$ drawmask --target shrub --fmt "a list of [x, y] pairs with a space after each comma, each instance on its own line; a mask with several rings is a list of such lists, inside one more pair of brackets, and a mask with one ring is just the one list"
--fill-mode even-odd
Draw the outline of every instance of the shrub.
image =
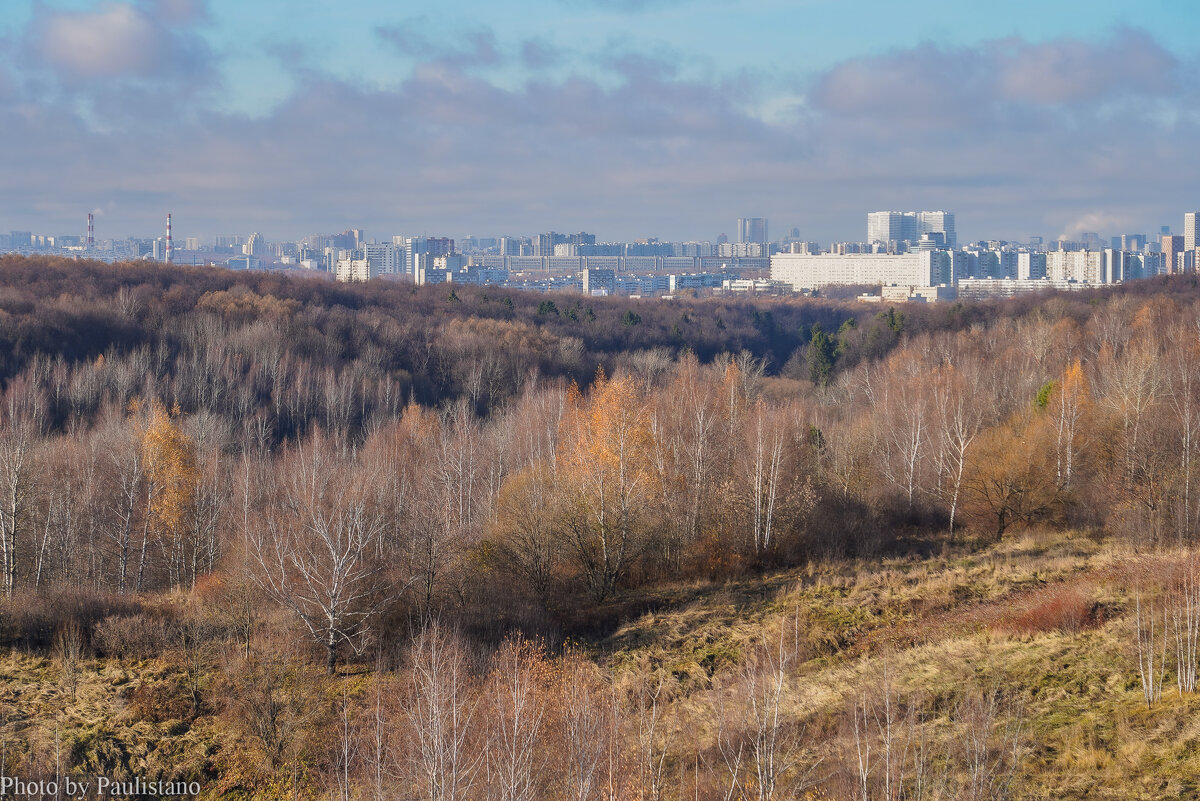
[[998, 628], [1015, 633], [1030, 634], [1053, 631], [1068, 633], [1077, 633], [1102, 621], [1102, 610], [1099, 604], [1088, 597], [1080, 588], [1072, 586], [1051, 587], [1035, 595], [1027, 606], [1014, 612], [1000, 621]]
[[142, 660], [160, 656], [175, 640], [174, 622], [159, 615], [140, 613], [135, 615], [107, 617], [95, 625], [93, 641], [97, 651], [103, 655], [124, 659]]
[[115, 595], [67, 588], [23, 593], [0, 603], [0, 646], [24, 648], [34, 650], [48, 650], [53, 644], [55, 635], [69, 624], [79, 625], [86, 638], [98, 621], [117, 615], [131, 615], [141, 610], [135, 601]]

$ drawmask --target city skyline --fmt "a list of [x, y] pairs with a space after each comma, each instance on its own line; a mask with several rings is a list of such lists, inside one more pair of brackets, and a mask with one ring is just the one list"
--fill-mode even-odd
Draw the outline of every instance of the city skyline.
[[748, 212], [817, 241], [858, 240], [863, 208], [954, 208], [960, 217], [960, 239], [1075, 236], [1084, 231], [1155, 231], [1198, 202], [1186, 161], [1199, 128], [1187, 35], [1200, 11], [1183, 2], [1014, 5], [999, 12], [934, 1], [898, 9], [889, 4], [781, 3], [708, 4], [666, 0], [585, 0], [515, 4], [499, 9], [461, 0], [434, 15], [415, 16], [380, 2], [333, 13], [324, 3], [298, 2], [283, 20], [271, 4], [225, 0], [15, 1], [0, 26], [0, 188], [0, 229], [76, 234], [89, 210], [101, 230], [156, 237], [166, 212], [174, 212], [180, 232], [201, 237], [256, 230], [276, 241], [350, 227], [449, 235], [599, 229], [617, 241], [648, 237], [684, 241], [736, 235], [732, 221]]

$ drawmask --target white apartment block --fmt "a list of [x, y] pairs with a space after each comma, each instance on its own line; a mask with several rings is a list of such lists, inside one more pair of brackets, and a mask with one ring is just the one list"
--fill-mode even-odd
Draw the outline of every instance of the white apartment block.
[[372, 272], [369, 261], [364, 258], [340, 258], [336, 261], [335, 270], [335, 276], [336, 280], [345, 282], [366, 281], [379, 274]]
[[1052, 251], [1046, 254], [1046, 276], [1053, 281], [1068, 282], [1072, 281], [1095, 284], [1105, 284], [1118, 283], [1126, 279], [1126, 254], [1120, 250], [1106, 249], [1104, 250]]
[[362, 244], [362, 257], [370, 264], [371, 275], [391, 274], [404, 272], [405, 249], [389, 242], [385, 244]]
[[1200, 244], [1200, 212], [1189, 212], [1184, 214], [1184, 229], [1183, 233], [1184, 241], [1184, 251], [1194, 251]]
[[1017, 268], [1016, 277], [1020, 280], [1033, 280], [1046, 278], [1047, 272], [1047, 258], [1045, 253], [1019, 252], [1017, 256]]
[[813, 255], [797, 254], [778, 254], [771, 257], [771, 280], [789, 283], [795, 291], [817, 289], [830, 285], [867, 285], [934, 286], [951, 282], [951, 257], [947, 251], [926, 250], [901, 254], [868, 254], [861, 253], [840, 255], [830, 254]]
[[883, 242], [915, 241], [918, 237], [916, 214], [909, 212], [885, 211], [869, 212], [867, 218], [868, 229], [867, 234], [867, 243]]

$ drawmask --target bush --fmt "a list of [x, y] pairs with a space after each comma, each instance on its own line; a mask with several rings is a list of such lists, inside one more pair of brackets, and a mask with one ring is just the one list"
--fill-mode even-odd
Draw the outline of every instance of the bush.
[[1000, 622], [998, 628], [1014, 633], [1027, 634], [1055, 631], [1066, 633], [1077, 633], [1102, 622], [1102, 607], [1077, 587], [1067, 586], [1050, 588], [1036, 594], [1024, 609], [1016, 610]]
[[102, 655], [124, 659], [142, 660], [160, 656], [176, 640], [175, 623], [159, 615], [140, 613], [135, 615], [106, 617], [95, 626], [93, 640], [96, 650]]
[[53, 589], [19, 594], [8, 600], [0, 603], [0, 646], [23, 648], [33, 650], [47, 650], [53, 645], [55, 634], [69, 624], [77, 625], [83, 630], [85, 641], [99, 621], [114, 616], [135, 614], [140, 611], [140, 606], [132, 600], [114, 595], [76, 589]]

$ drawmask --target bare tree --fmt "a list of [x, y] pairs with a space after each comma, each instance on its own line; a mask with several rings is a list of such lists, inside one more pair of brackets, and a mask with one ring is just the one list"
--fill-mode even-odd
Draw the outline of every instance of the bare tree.
[[1170, 619], [1172, 632], [1174, 636], [1177, 686], [1180, 694], [1194, 692], [1197, 685], [1198, 654], [1200, 654], [1200, 569], [1196, 553], [1192, 550], [1180, 566], [1174, 578], [1170, 596]]
[[662, 801], [666, 787], [665, 767], [673, 736], [665, 720], [672, 688], [664, 675], [655, 676], [647, 664], [639, 669], [640, 676], [634, 691], [634, 702], [637, 724], [637, 746], [640, 787], [643, 796], [653, 801]]
[[1163, 681], [1165, 676], [1167, 640], [1165, 610], [1160, 624], [1153, 601], [1143, 601], [1141, 586], [1135, 587], [1135, 627], [1138, 668], [1144, 699], [1149, 709], [1161, 698]]
[[32, 475], [32, 433], [27, 426], [10, 416], [0, 428], [0, 592], [6, 597], [12, 597], [16, 584], [18, 570], [19, 548], [23, 547], [23, 539], [32, 535], [29, 530], [31, 511]]
[[82, 628], [73, 620], [64, 624], [55, 636], [54, 649], [60, 667], [60, 680], [63, 688], [68, 694], [72, 702], [76, 701], [77, 690], [82, 670], [84, 639]]
[[572, 801], [589, 801], [593, 799], [614, 799], [620, 796], [621, 774], [625, 759], [620, 736], [621, 711], [617, 693], [593, 663], [577, 652], [570, 651], [561, 658], [557, 699], [561, 709], [562, 750], [564, 757], [563, 795]]
[[367, 477], [357, 474], [350, 459], [336, 457], [331, 443], [317, 435], [309, 444], [295, 448], [283, 461], [277, 500], [266, 509], [261, 519], [252, 519], [247, 535], [258, 569], [254, 575], [261, 588], [278, 603], [291, 611], [326, 652], [326, 667], [329, 673], [335, 672], [340, 645], [361, 653], [370, 622], [386, 599], [380, 583], [384, 566], [376, 557], [383, 526], [378, 511], [368, 505]]
[[782, 622], [774, 641], [758, 645], [735, 672], [730, 682], [716, 690], [714, 706], [718, 723], [717, 744], [726, 772], [726, 799], [753, 799], [763, 801], [797, 796], [812, 784], [812, 775], [820, 763], [820, 759], [812, 759], [806, 767], [802, 764], [805, 755], [803, 726], [787, 719], [784, 709], [788, 677], [798, 660], [798, 618]]
[[1195, 469], [1196, 450], [1200, 445], [1200, 345], [1197, 341], [1195, 330], [1175, 330], [1178, 345], [1169, 352], [1168, 394], [1177, 422], [1179, 456], [1180, 503], [1182, 507], [1179, 516], [1179, 538], [1185, 542], [1190, 542], [1193, 534], [1194, 502], [1193, 498], [1192, 475]]
[[511, 475], [499, 494], [496, 511], [496, 528], [502, 552], [540, 598], [547, 600], [550, 594], [550, 584], [561, 546], [555, 534], [553, 518], [557, 478], [550, 465], [535, 465]]
[[348, 689], [344, 687], [335, 707], [334, 736], [331, 743], [334, 790], [337, 801], [350, 801], [354, 796], [356, 769], [360, 760], [359, 750], [360, 740], [354, 706], [350, 699]]
[[426, 801], [463, 801], [470, 797], [478, 778], [480, 756], [471, 736], [474, 730], [477, 701], [469, 672], [466, 648], [457, 635], [436, 622], [431, 622], [417, 637], [410, 648], [409, 669], [410, 682], [403, 703], [411, 743], [408, 749], [409, 767], [414, 785], [420, 788], [420, 797]]
[[533, 801], [544, 794], [541, 781], [542, 753], [540, 748], [546, 720], [546, 710], [542, 692], [547, 667], [533, 646], [524, 640], [508, 640], [494, 653], [486, 698], [487, 732], [485, 767], [491, 798], [497, 801]]
[[953, 537], [957, 513], [959, 509], [968, 461], [968, 453], [983, 426], [983, 415], [978, 396], [979, 387], [974, 375], [966, 375], [960, 370], [948, 365], [937, 371], [933, 385], [938, 453], [938, 475], [945, 478], [941, 493], [949, 505], [949, 531]]
[[1012, 786], [1020, 766], [1023, 740], [1024, 718], [1020, 708], [1004, 702], [998, 691], [980, 693], [970, 692], [954, 709], [951, 718], [959, 748], [957, 755], [961, 772], [955, 797], [969, 801], [1002, 801], [1011, 795]]
[[114, 432], [108, 448], [109, 473], [113, 475], [113, 485], [108, 494], [110, 500], [105, 518], [104, 532], [116, 551], [117, 592], [124, 593], [130, 590], [130, 572], [134, 534], [140, 518], [144, 516], [145, 510], [142, 500], [142, 487], [144, 483], [144, 472], [141, 449], [127, 431]]
[[766, 418], [766, 411], [761, 401], [756, 405], [754, 422], [752, 500], [752, 537], [755, 555], [760, 556], [770, 551], [774, 544], [776, 507], [780, 492], [783, 457], [784, 434], [779, 425], [772, 425]]
[[911, 372], [920, 369], [920, 365], [907, 363], [899, 368], [893, 368], [894, 373], [908, 373], [893, 376], [894, 380], [885, 383], [881, 411], [885, 416], [879, 434], [880, 466], [885, 477], [905, 495], [908, 507], [912, 509], [921, 486], [921, 470], [928, 445], [929, 427], [927, 400], [917, 377]]

